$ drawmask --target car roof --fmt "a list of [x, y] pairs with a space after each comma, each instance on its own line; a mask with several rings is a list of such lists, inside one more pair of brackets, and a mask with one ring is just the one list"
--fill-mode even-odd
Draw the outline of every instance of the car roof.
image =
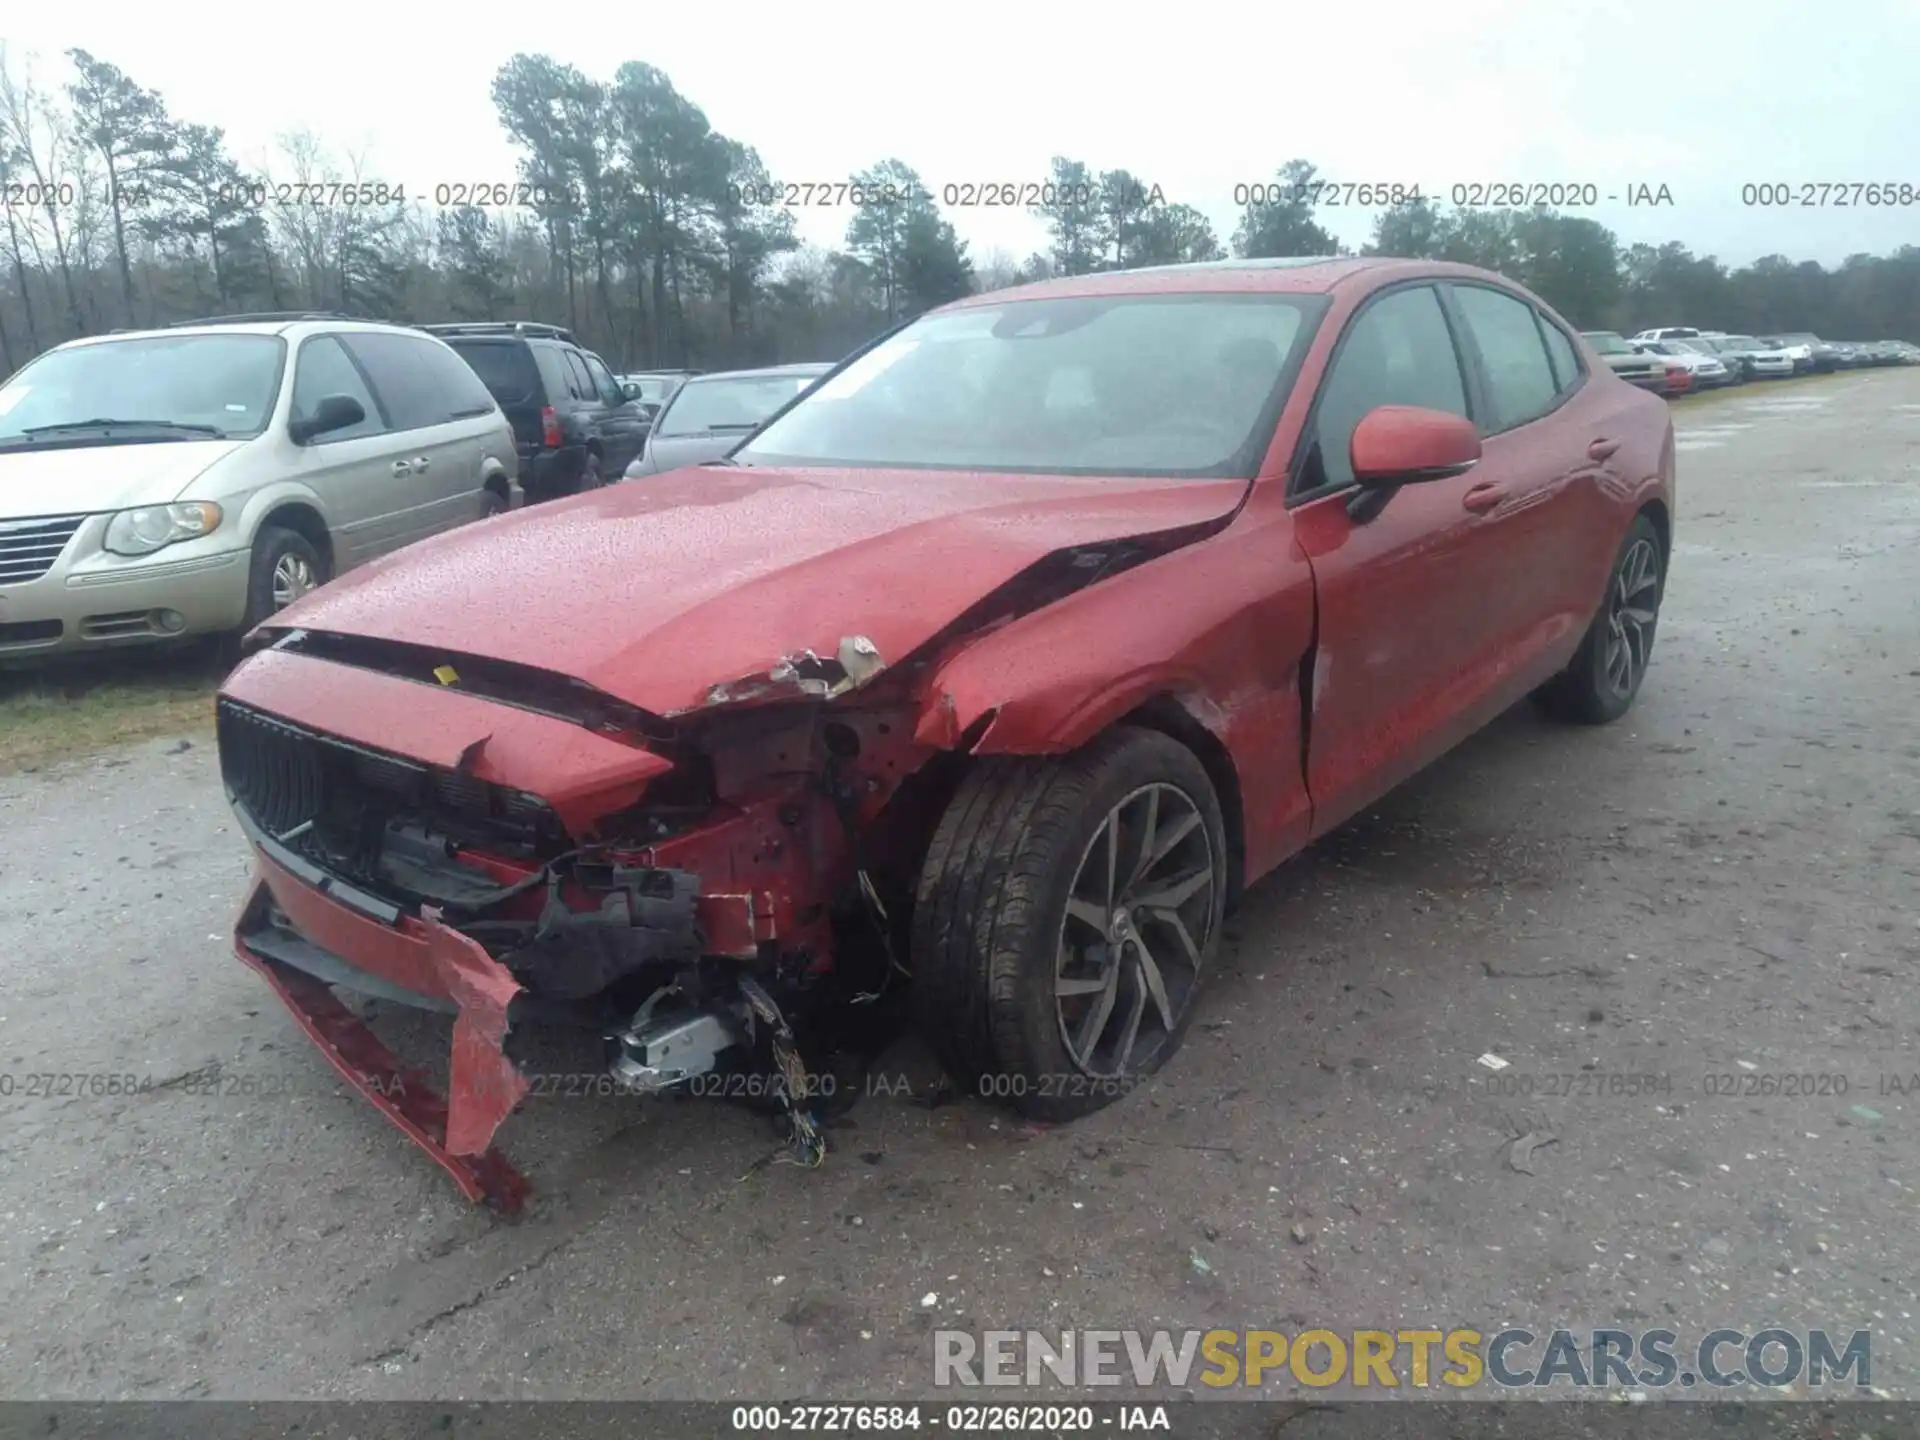
[[136, 339], [203, 334], [244, 334], [286, 337], [295, 332], [418, 332], [415, 327], [404, 324], [314, 315], [297, 317], [264, 319], [218, 319], [205, 322], [189, 322], [147, 329], [116, 330], [104, 335], [77, 337], [55, 348], [64, 349]]
[[965, 297], [933, 313], [951, 312], [1012, 301], [1139, 294], [1256, 293], [1325, 294], [1361, 276], [1380, 283], [1403, 278], [1456, 278], [1512, 284], [1493, 272], [1476, 267], [1444, 261], [1410, 260], [1387, 257], [1306, 256], [1235, 259], [1151, 267], [1054, 278]]

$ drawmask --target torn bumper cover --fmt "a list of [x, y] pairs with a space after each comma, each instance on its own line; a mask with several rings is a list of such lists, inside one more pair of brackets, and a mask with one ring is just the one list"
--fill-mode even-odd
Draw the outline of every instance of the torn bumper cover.
[[[529, 1184], [490, 1143], [499, 1127], [527, 1093], [530, 1086], [504, 1051], [507, 1034], [522, 1011], [539, 1003], [478, 941], [442, 922], [441, 912], [426, 906], [416, 918], [339, 882], [272, 843], [255, 840], [258, 877], [235, 923], [237, 957], [260, 973], [337, 1071], [449, 1174], [465, 1195], [510, 1215], [521, 1209]], [[421, 1072], [403, 1064], [331, 990], [335, 984], [369, 996], [454, 1016], [446, 1096]], [[690, 910], [681, 944], [697, 946]]]
[[[505, 1215], [519, 1212], [529, 1185], [490, 1143], [495, 1132], [529, 1087], [503, 1051], [511, 1002], [522, 989], [511, 973], [475, 942], [430, 917], [407, 918], [390, 928], [324, 896], [262, 857], [259, 878], [241, 910], [235, 932], [236, 955], [262, 975], [335, 1070], [446, 1171], [469, 1199], [488, 1202]], [[448, 1092], [444, 1098], [425, 1074], [401, 1062], [329, 988], [337, 982], [363, 992], [455, 1015]], [[378, 971], [354, 967], [339, 958], [341, 950], [371, 958]]]

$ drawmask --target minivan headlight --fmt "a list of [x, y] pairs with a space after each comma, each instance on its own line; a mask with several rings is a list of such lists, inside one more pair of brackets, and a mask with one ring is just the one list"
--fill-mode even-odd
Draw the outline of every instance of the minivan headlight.
[[103, 542], [104, 548], [113, 553], [129, 556], [148, 555], [176, 542], [200, 537], [212, 532], [220, 522], [223, 513], [218, 505], [208, 502], [182, 502], [134, 509], [117, 513], [109, 523]]

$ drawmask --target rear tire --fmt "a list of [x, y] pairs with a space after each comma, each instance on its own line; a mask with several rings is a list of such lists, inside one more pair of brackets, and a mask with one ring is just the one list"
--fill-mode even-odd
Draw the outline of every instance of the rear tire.
[[935, 828], [912, 912], [915, 1021], [955, 1084], [1038, 1120], [1066, 1122], [1102, 1109], [1158, 1069], [1177, 1050], [1196, 1011], [1198, 990], [1217, 946], [1227, 888], [1226, 841], [1220, 805], [1205, 770], [1186, 747], [1155, 731], [1123, 726], [1065, 758], [985, 758], [967, 775]]
[[605, 484], [601, 458], [598, 454], [589, 452], [584, 459], [579, 477], [576, 482], [575, 493], [582, 493], [601, 488]]
[[484, 519], [505, 513], [509, 509], [508, 496], [489, 486], [484, 493], [481, 518]]
[[1580, 724], [1605, 724], [1622, 717], [1633, 704], [1650, 663], [1666, 571], [1666, 558], [1657, 529], [1645, 514], [1636, 516], [1608, 573], [1607, 585], [1596, 615], [1567, 669], [1536, 691], [1534, 697], [1540, 708], [1553, 718]]

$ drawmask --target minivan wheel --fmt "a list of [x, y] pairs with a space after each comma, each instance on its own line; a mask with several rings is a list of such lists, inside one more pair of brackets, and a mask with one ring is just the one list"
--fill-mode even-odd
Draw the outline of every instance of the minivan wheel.
[[252, 552], [247, 609], [242, 628], [243, 634], [327, 580], [326, 565], [315, 548], [304, 536], [293, 530], [268, 526], [257, 535]]
[[1555, 718], [1585, 724], [1607, 723], [1619, 718], [1632, 706], [1650, 663], [1664, 585], [1665, 557], [1657, 529], [1644, 513], [1635, 518], [1609, 572], [1606, 592], [1594, 619], [1567, 669], [1536, 691], [1534, 697], [1544, 711]]
[[962, 783], [935, 830], [915, 897], [912, 948], [916, 1023], [954, 1083], [1038, 1120], [1066, 1122], [1099, 1110], [1157, 1071], [1179, 1047], [1195, 1012], [1201, 980], [1215, 953], [1227, 892], [1226, 840], [1219, 802], [1205, 770], [1187, 748], [1157, 731], [1123, 726], [1070, 756], [1039, 759], [995, 757], [980, 761]]
[[508, 508], [508, 498], [499, 491], [490, 487], [485, 490], [483, 498], [482, 518], [488, 518], [505, 513]]

